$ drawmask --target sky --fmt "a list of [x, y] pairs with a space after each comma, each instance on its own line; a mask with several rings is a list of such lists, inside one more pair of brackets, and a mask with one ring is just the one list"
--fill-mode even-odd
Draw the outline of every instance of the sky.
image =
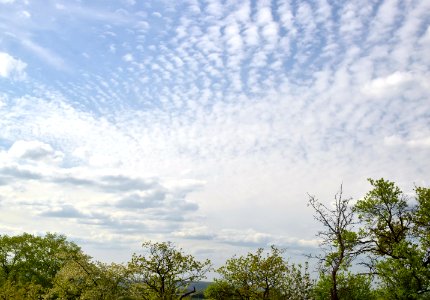
[[170, 241], [199, 258], [210, 258], [218, 266], [234, 254], [241, 254], [274, 244], [286, 248], [287, 255], [296, 258], [318, 250], [317, 231], [321, 229], [307, 204], [310, 194], [329, 206], [342, 183], [344, 196], [360, 200], [371, 187], [366, 178], [383, 178], [396, 182], [408, 195], [417, 186], [430, 186], [430, 1], [401, 0], [338, 1], [260, 0], [108, 1], [0, 0], [0, 234], [59, 232], [76, 242], [97, 260], [120, 262], [130, 260], [132, 252], [138, 252], [143, 241]]

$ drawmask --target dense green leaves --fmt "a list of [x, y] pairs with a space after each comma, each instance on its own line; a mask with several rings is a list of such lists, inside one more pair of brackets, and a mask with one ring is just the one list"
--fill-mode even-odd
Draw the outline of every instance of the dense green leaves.
[[117, 264], [111, 264], [109, 265], [97, 262], [97, 263], [92, 262], [88, 256], [84, 255], [80, 255], [72, 258], [59, 271], [54, 279], [54, 285], [48, 294], [48, 299], [102, 299], [111, 300], [120, 299], [128, 294], [129, 282], [127, 278], [127, 270], [125, 266]]
[[362, 234], [373, 247], [373, 251], [380, 255], [387, 255], [395, 258], [403, 256], [404, 248], [400, 253], [396, 246], [406, 241], [406, 236], [411, 226], [412, 218], [412, 208], [408, 206], [406, 198], [398, 187], [393, 182], [385, 181], [384, 179], [376, 180], [369, 179], [369, 181], [374, 187], [363, 199], [358, 201], [355, 208], [359, 218], [363, 226]]
[[355, 208], [362, 226], [360, 232], [362, 242], [368, 245], [369, 260], [368, 265], [381, 282], [381, 290], [384, 298], [401, 299], [423, 299], [430, 298], [429, 238], [429, 189], [417, 187], [415, 201], [409, 198], [392, 182], [383, 179], [375, 180], [368, 179], [373, 187], [363, 199], [358, 201]]
[[[316, 213], [316, 219], [325, 227], [318, 235], [322, 239], [323, 253], [319, 258], [324, 263], [319, 281], [315, 289], [320, 298], [343, 299], [355, 299], [352, 290], [357, 291], [356, 287], [345, 294], [342, 290], [364, 278], [345, 273], [352, 264], [353, 260], [360, 256], [362, 265], [368, 266], [368, 274], [374, 278], [379, 284], [377, 290], [379, 299], [430, 299], [430, 244], [429, 240], [430, 224], [430, 192], [428, 188], [416, 187], [416, 199], [408, 198], [395, 183], [382, 179], [377, 180], [369, 179], [372, 189], [360, 200], [353, 206], [339, 197], [335, 197], [335, 204], [333, 209], [328, 208], [311, 197], [310, 202]], [[371, 296], [359, 296], [358, 299], [363, 298], [367, 299]]]
[[133, 281], [132, 285], [133, 293], [142, 299], [179, 299], [182, 295], [186, 293], [188, 288], [191, 283], [203, 279], [210, 267], [210, 261], [208, 260], [201, 262], [197, 261], [192, 255], [188, 255], [175, 248], [173, 244], [169, 242], [158, 243], [146, 242], [141, 246], [147, 251], [146, 255], [138, 255], [134, 254], [128, 268]]
[[312, 288], [312, 281], [307, 270], [307, 265], [303, 271], [301, 267], [293, 264], [288, 264], [282, 256], [283, 251], [273, 246], [271, 246], [271, 252], [264, 255], [264, 249], [260, 248], [254, 253], [249, 253], [245, 256], [235, 257], [227, 260], [226, 264], [217, 270], [222, 278], [216, 280], [207, 290], [205, 294], [208, 297], [214, 299], [309, 299]]
[[[342, 300], [360, 300], [364, 299], [368, 300], [377, 299], [376, 292], [372, 290], [371, 283], [371, 277], [366, 275], [355, 275], [349, 272], [339, 272], [337, 275], [337, 286], [338, 298]], [[313, 296], [315, 300], [321, 300], [332, 299], [331, 291], [333, 284], [331, 276], [321, 273], [318, 281], [314, 288], [313, 292]]]
[[415, 190], [416, 194], [417, 205], [413, 220], [415, 224], [414, 229], [413, 227], [415, 236], [421, 243], [423, 251], [426, 251], [426, 265], [429, 266], [430, 264], [430, 188], [417, 187]]
[[17, 236], [0, 236], [0, 299], [103, 299], [107, 300], [122, 299], [179, 299], [185, 294], [190, 283], [201, 280], [209, 269], [210, 261], [199, 262], [192, 255], [184, 254], [180, 249], [176, 249], [172, 243], [155, 243], [147, 242], [143, 244], [143, 248], [148, 252], [144, 255], [134, 254], [128, 265], [118, 264], [106, 264], [92, 261], [90, 257], [84, 254], [76, 244], [67, 241], [63, 235], [48, 234], [43, 237], [34, 236], [29, 234], [25, 234]]
[[0, 285], [4, 286], [3, 291], [10, 291], [14, 290], [24, 298], [28, 295], [34, 295], [27, 297], [32, 297], [36, 294], [41, 294], [53, 286], [53, 280], [59, 270], [66, 264], [70, 257], [78, 254], [82, 250], [75, 244], [67, 241], [63, 235], [48, 234], [43, 237], [35, 236], [28, 234], [24, 234], [19, 236], [0, 236]]

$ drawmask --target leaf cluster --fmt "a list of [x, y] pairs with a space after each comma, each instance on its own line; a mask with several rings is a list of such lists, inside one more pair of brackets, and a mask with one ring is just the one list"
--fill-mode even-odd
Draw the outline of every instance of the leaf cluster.
[[[335, 204], [333, 209], [328, 208], [313, 197], [309, 198], [309, 204], [315, 210], [315, 217], [323, 226], [323, 230], [317, 234], [322, 240], [323, 253], [317, 257], [321, 263], [321, 276], [315, 290], [325, 290], [325, 295], [331, 299], [352, 299], [356, 296], [348, 292], [347, 296], [342, 295], [345, 290], [358, 290], [346, 287], [355, 285], [361, 277], [357, 277], [348, 271], [356, 258], [361, 257], [360, 264], [368, 268], [367, 276], [376, 280], [377, 292], [372, 293], [381, 299], [430, 299], [430, 189], [421, 187], [415, 187], [416, 197], [412, 199], [404, 194], [395, 183], [382, 179], [375, 180], [369, 179], [372, 189], [354, 205], [342, 199], [341, 192], [335, 198]], [[369, 300], [370, 296], [363, 297]]]
[[222, 277], [216, 280], [205, 292], [206, 296], [213, 299], [309, 299], [313, 282], [310, 278], [306, 264], [303, 271], [300, 265], [289, 264], [282, 256], [284, 250], [272, 246], [269, 253], [264, 254], [264, 249], [260, 248], [254, 253], [249, 253], [245, 256], [234, 257], [227, 260], [224, 266], [220, 267], [217, 271]]

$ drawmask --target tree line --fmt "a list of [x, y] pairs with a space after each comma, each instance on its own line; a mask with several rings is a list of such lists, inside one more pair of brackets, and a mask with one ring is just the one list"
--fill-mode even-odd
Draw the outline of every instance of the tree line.
[[344, 198], [342, 188], [335, 196], [332, 205], [326, 205], [310, 194], [308, 204], [313, 210], [315, 219], [323, 225], [317, 235], [320, 241], [320, 254], [307, 256], [317, 261], [318, 276], [310, 276], [308, 262], [303, 265], [291, 263], [285, 257], [285, 250], [274, 246], [266, 250], [261, 248], [242, 256], [234, 256], [226, 261], [224, 265], [214, 270], [209, 260], [200, 261], [169, 242], [143, 242], [141, 254], [133, 254], [129, 262], [122, 264], [96, 262], [78, 246], [62, 235], [49, 233], [44, 236], [37, 236], [26, 233], [14, 236], [0, 235], [0, 299], [189, 299], [198, 295], [194, 284], [204, 279], [209, 271], [215, 271], [219, 276], [199, 295], [207, 299], [312, 299], [318, 300], [331, 299], [430, 299], [430, 188], [416, 187], [414, 196], [404, 194], [395, 183], [382, 179], [376, 180], [368, 179], [373, 188], [362, 199], [355, 201], [350, 198]]

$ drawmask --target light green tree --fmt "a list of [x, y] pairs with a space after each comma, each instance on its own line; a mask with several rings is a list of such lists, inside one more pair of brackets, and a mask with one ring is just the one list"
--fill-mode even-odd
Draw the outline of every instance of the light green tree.
[[[371, 282], [372, 277], [368, 275], [361, 275], [353, 274], [349, 272], [339, 272], [337, 275], [337, 285], [338, 295], [339, 299], [352, 300], [361, 300], [365, 299], [368, 300], [377, 299], [376, 292], [372, 289]], [[313, 296], [315, 300], [324, 300], [332, 298], [330, 292], [333, 285], [331, 276], [323, 273], [321, 273], [315, 286], [313, 292]]]
[[428, 188], [416, 188], [416, 201], [407, 197], [394, 183], [383, 179], [375, 180], [369, 179], [373, 189], [367, 193], [364, 199], [358, 201], [355, 207], [362, 225], [360, 236], [361, 242], [368, 245], [369, 260], [367, 264], [372, 272], [377, 275], [381, 283], [380, 294], [387, 299], [430, 299], [430, 264], [429, 231], [429, 213], [430, 193]]
[[53, 281], [53, 288], [51, 288], [46, 298], [49, 299], [89, 299], [112, 300], [121, 299], [129, 294], [129, 282], [127, 276], [127, 270], [125, 266], [120, 264], [106, 264], [98, 262], [92, 262], [89, 256], [82, 254], [69, 258], [68, 262], [58, 271]]
[[211, 264], [209, 259], [201, 262], [195, 259], [192, 255], [186, 254], [180, 249], [176, 249], [174, 245], [170, 242], [152, 243], [154, 242], [145, 242], [142, 246], [147, 253], [141, 255], [133, 254], [131, 261], [128, 265], [130, 279], [132, 283], [131, 288], [133, 294], [141, 299], [159, 299], [165, 300], [180, 299], [187, 291], [191, 283], [204, 279], [206, 274], [210, 268]]
[[58, 271], [67, 263], [68, 256], [77, 254], [81, 252], [80, 248], [75, 244], [66, 240], [65, 236], [49, 233], [42, 237], [25, 233], [17, 236], [10, 236], [4, 235], [0, 236], [0, 289], [4, 294], [6, 290], [12, 293], [14, 289], [25, 295], [31, 294], [34, 298], [35, 293], [41, 295], [52, 286], [53, 279]]
[[417, 205], [413, 219], [415, 225], [413, 235], [418, 239], [420, 243], [421, 249], [425, 254], [425, 259], [423, 262], [423, 267], [430, 267], [430, 188], [418, 187], [415, 188]]
[[216, 280], [205, 292], [206, 297], [214, 299], [309, 299], [313, 283], [305, 266], [304, 272], [300, 266], [286, 263], [282, 255], [284, 251], [273, 246], [272, 245], [270, 253], [265, 254], [263, 248], [258, 249], [255, 253], [249, 253], [245, 256], [234, 257], [228, 260], [224, 266], [220, 267], [217, 271], [222, 277]]

